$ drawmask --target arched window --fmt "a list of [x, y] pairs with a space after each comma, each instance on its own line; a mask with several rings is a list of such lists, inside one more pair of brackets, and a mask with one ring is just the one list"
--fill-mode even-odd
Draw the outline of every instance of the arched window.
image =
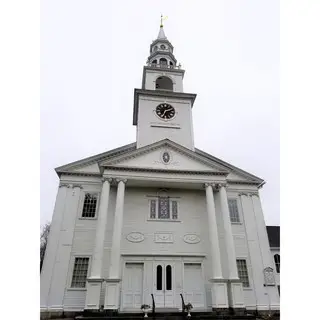
[[161, 90], [173, 91], [173, 83], [171, 79], [167, 77], [163, 76], [159, 77], [158, 77], [156, 81], [156, 89]]
[[172, 267], [169, 265], [167, 265], [166, 268], [166, 290], [172, 290]]
[[154, 52], [158, 50], [158, 46], [155, 46], [153, 50]]
[[152, 61], [152, 65], [156, 66], [157, 64], [157, 60], [156, 59]]
[[274, 256], [274, 260], [276, 268], [277, 273], [280, 273], [280, 256], [279, 254], [275, 254]]
[[170, 68], [173, 68], [174, 66], [172, 62], [170, 60], [169, 66], [170, 64]]
[[167, 65], [168, 64], [167, 59], [163, 58], [161, 58], [160, 61], [160, 65]]
[[157, 282], [156, 284], [157, 290], [162, 290], [162, 267], [163, 266], [159, 265], [157, 267]]

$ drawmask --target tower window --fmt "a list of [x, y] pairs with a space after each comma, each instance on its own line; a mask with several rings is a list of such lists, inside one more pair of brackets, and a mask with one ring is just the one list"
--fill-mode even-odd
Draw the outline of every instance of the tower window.
[[167, 77], [163, 76], [157, 78], [156, 83], [156, 89], [162, 90], [173, 91], [173, 83], [171, 79]]
[[158, 46], [155, 46], [153, 50], [154, 52], [158, 50]]
[[274, 256], [274, 260], [276, 268], [277, 273], [280, 273], [280, 256], [279, 254], [275, 254]]
[[163, 65], [167, 65], [168, 64], [167, 59], [163, 58], [160, 59], [160, 64]]
[[152, 63], [152, 65], [157, 65], [157, 60], [153, 60]]

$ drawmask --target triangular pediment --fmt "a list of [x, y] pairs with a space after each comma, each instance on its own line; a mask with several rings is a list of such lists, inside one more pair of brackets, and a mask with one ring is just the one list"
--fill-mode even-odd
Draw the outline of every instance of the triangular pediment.
[[154, 169], [170, 170], [193, 171], [227, 172], [223, 167], [205, 159], [204, 157], [198, 155], [193, 151], [186, 148], [167, 139], [138, 149], [118, 157], [112, 158], [100, 163], [101, 166], [111, 166], [137, 168]]

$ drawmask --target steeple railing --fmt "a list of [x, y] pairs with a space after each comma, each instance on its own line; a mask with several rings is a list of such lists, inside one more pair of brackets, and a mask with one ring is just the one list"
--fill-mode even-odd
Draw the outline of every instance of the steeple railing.
[[177, 66], [172, 65], [168, 64], [163, 64], [147, 63], [147, 66], [152, 68], [159, 69], [176, 69], [180, 70], [181, 69], [181, 65], [180, 64]]

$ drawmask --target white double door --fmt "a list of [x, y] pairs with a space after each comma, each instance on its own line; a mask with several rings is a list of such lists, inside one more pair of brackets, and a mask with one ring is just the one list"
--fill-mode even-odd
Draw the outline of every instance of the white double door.
[[153, 291], [156, 308], [167, 308], [174, 307], [175, 283], [175, 268], [173, 263], [169, 261], [167, 262], [163, 262], [155, 261], [153, 265], [153, 277], [154, 287]]

